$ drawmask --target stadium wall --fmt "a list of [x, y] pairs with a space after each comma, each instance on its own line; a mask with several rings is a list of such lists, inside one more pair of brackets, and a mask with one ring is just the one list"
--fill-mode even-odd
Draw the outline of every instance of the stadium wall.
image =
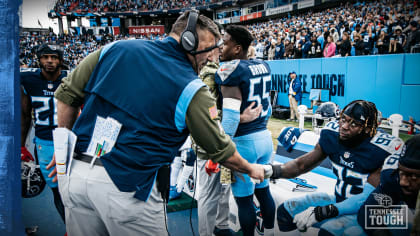
[[272, 90], [278, 91], [277, 104], [284, 106], [289, 107], [287, 91], [288, 87], [288, 76], [289, 72], [295, 71], [302, 82], [303, 96], [301, 104], [310, 107], [310, 100], [309, 100], [311, 89], [327, 89], [327, 96], [323, 100], [335, 102], [342, 108], [350, 102], [356, 99], [364, 99], [374, 102], [385, 118], [390, 115], [396, 113], [403, 115], [403, 119], [408, 120], [410, 115], [416, 120], [420, 120], [420, 54], [399, 54], [397, 55], [365, 56], [334, 58], [303, 59], [268, 61], [272, 71]]

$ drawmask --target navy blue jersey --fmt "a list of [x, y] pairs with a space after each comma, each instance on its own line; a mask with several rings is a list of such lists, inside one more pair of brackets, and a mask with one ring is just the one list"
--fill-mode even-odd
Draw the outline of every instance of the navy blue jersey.
[[235, 137], [241, 136], [266, 129], [267, 121], [271, 114], [270, 94], [269, 94], [271, 87], [271, 71], [268, 64], [261, 60], [234, 60], [223, 64], [222, 64], [216, 73], [215, 80], [218, 85], [231, 86], [236, 86], [240, 88], [242, 96], [242, 101], [240, 109], [241, 114], [252, 102], [256, 102], [256, 106], [262, 104], [262, 111], [260, 117], [251, 122], [239, 124]]
[[41, 69], [29, 68], [31, 69], [22, 69], [20, 74], [21, 78], [21, 86], [23, 87], [24, 93], [30, 97], [31, 105], [34, 112], [35, 124], [35, 136], [41, 139], [48, 140], [52, 140], [52, 130], [57, 127], [56, 99], [54, 97], [54, 93], [57, 88], [61, 82], [62, 78], [67, 76], [67, 71], [62, 70], [62, 72], [58, 79], [54, 81], [49, 81], [44, 78], [41, 73]]
[[[396, 205], [400, 206], [403, 205], [407, 205], [411, 209], [407, 214], [413, 214], [415, 207], [415, 202], [408, 204], [404, 200], [403, 193], [399, 184], [398, 164], [400, 155], [399, 157], [400, 151], [398, 154], [394, 154], [389, 156], [384, 162], [381, 173], [380, 183], [376, 189], [370, 194], [363, 205], [359, 210], [358, 215], [358, 221], [361, 226], [365, 225], [366, 220], [371, 218], [370, 216], [371, 212], [365, 210], [365, 205], [372, 206], [383, 206]], [[404, 230], [394, 231], [397, 232], [402, 233], [402, 235], [408, 235], [409, 229], [402, 229]], [[374, 233], [369, 230], [365, 229], [369, 235]], [[412, 219], [409, 216], [408, 220]]]
[[339, 125], [337, 121], [333, 121], [328, 123], [322, 130], [320, 135], [319, 144], [324, 152], [331, 160], [333, 171], [337, 178], [335, 190], [336, 201], [340, 202], [353, 195], [359, 194], [363, 191], [363, 187], [367, 181], [369, 174], [381, 167], [386, 157], [395, 152], [401, 149], [403, 143], [402, 140], [386, 133], [379, 132], [372, 138], [367, 138], [360, 144], [357, 147], [351, 148], [345, 146], [339, 142]]

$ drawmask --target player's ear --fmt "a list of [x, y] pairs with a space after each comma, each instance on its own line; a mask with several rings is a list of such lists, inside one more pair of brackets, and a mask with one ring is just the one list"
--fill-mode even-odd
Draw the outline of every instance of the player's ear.
[[242, 46], [238, 44], [236, 46], [235, 44], [234, 51], [235, 55], [237, 55], [241, 53], [242, 51]]

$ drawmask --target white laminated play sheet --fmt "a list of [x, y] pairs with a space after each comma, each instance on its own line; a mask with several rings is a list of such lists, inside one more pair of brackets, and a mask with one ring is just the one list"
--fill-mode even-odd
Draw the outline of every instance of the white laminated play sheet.
[[86, 154], [95, 157], [99, 157], [111, 151], [115, 144], [119, 133], [122, 126], [118, 121], [110, 117], [105, 118], [97, 116], [94, 129]]

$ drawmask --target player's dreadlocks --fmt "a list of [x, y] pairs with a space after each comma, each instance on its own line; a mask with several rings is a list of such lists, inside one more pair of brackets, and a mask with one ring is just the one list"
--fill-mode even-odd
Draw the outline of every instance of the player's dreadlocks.
[[344, 114], [352, 118], [354, 122], [360, 124], [365, 128], [370, 128], [370, 131], [368, 135], [369, 137], [373, 137], [376, 133], [376, 132], [378, 125], [378, 121], [377, 117], [378, 115], [378, 111], [375, 104], [371, 102], [364, 100], [354, 100], [346, 106], [345, 106], [340, 115], [340, 118]]

